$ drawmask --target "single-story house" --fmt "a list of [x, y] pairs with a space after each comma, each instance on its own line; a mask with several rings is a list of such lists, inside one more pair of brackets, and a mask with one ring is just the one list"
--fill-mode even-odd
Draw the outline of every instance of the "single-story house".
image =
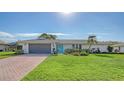
[[[34, 40], [28, 40], [18, 41], [17, 43], [22, 46], [22, 51], [23, 49], [24, 53], [53, 53], [53, 50], [55, 50], [59, 53], [64, 53], [64, 50], [67, 49], [79, 48], [80, 49], [87, 49], [89, 45], [87, 44], [87, 40], [70, 40], [72, 39], [68, 40], [55, 40], [41, 39], [38, 39]], [[107, 47], [111, 44], [108, 40], [108, 42], [99, 42], [96, 44], [91, 46], [91, 48], [99, 48], [101, 52], [108, 52]], [[122, 50], [121, 48], [121, 52], [124, 52], [124, 46]], [[118, 44], [116, 41], [114, 44]]]
[[6, 50], [11, 51], [15, 51], [23, 49], [22, 48], [22, 46], [17, 45], [16, 42], [10, 42], [12, 43], [8, 43], [8, 49]]
[[5, 51], [8, 46], [6, 42], [5, 44], [5, 42], [0, 40], [0, 52]]

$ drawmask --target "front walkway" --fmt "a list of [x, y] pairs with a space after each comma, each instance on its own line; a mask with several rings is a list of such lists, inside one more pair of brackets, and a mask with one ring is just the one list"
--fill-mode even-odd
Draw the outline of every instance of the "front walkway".
[[4, 59], [0, 59], [0, 81], [14, 81], [22, 79], [23, 77], [33, 69], [39, 64], [46, 58], [47, 58], [48, 55], [38, 54], [24, 54], [26, 55], [22, 55], [13, 57], [6, 58]]

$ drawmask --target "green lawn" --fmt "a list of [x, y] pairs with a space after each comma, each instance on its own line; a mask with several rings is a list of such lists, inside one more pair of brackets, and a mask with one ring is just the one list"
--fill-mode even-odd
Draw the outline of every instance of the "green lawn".
[[0, 52], [0, 59], [6, 58], [12, 56], [16, 55], [15, 54], [15, 52]]
[[26, 76], [21, 80], [25, 80], [60, 80], [124, 80], [124, 54], [96, 54], [98, 55], [93, 54], [95, 55], [83, 56], [76, 56], [66, 55], [50, 56], [42, 63], [32, 71]]

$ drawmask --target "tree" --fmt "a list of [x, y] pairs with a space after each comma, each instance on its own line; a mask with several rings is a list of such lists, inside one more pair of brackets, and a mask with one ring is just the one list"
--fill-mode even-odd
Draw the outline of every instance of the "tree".
[[41, 38], [48, 39], [49, 38], [47, 34], [45, 33], [44, 33], [39, 36], [38, 37], [40, 40]]
[[39, 39], [43, 38], [44, 39], [54, 40], [58, 37], [56, 35], [46, 34], [48, 33], [44, 33], [42, 34], [38, 37]]
[[55, 39], [58, 37], [55, 35], [49, 35], [50, 39], [56, 40]]
[[107, 48], [108, 52], [110, 52], [110, 54], [113, 50], [113, 47], [109, 45]]
[[90, 49], [92, 45], [97, 43], [96, 36], [92, 35], [94, 36], [89, 36], [88, 39], [87, 43], [89, 44], [88, 50], [90, 50]]

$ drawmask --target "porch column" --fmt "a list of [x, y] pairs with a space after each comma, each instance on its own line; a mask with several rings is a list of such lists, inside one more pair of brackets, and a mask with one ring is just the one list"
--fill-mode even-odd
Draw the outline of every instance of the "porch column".
[[54, 47], [56, 52], [56, 43], [54, 42], [52, 43], [51, 44], [51, 53], [53, 53], [53, 49]]

